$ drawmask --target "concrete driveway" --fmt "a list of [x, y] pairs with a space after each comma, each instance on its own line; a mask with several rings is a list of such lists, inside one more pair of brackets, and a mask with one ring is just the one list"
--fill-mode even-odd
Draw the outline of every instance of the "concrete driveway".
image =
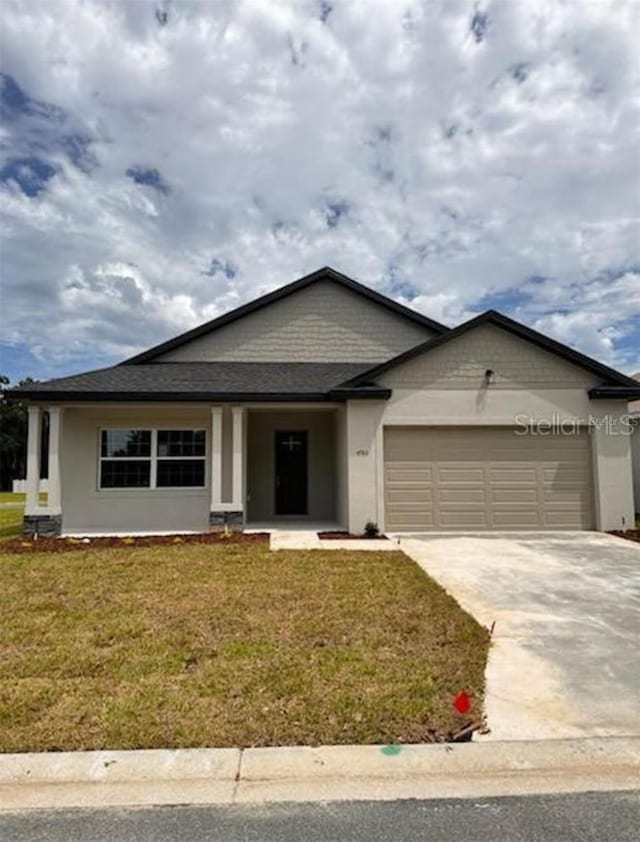
[[401, 548], [438, 582], [470, 613], [488, 628], [495, 620], [495, 628], [486, 676], [486, 711], [491, 732], [488, 739], [537, 739], [640, 734], [640, 544], [599, 533], [573, 533], [499, 534], [430, 534], [399, 537]]

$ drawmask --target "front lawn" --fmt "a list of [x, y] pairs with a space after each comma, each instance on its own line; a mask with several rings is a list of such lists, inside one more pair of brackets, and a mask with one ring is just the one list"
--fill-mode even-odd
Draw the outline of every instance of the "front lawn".
[[26, 494], [19, 492], [9, 492], [5, 491], [0, 493], [0, 503], [24, 503], [26, 499]]
[[463, 688], [480, 700], [489, 641], [488, 634], [409, 559], [399, 552], [290, 551], [270, 553], [267, 543], [78, 549], [67, 553], [1, 554], [0, 559], [0, 751], [118, 748], [408, 742], [425, 741], [433, 731], [444, 736], [463, 722], [450, 703], [453, 695]]
[[[0, 541], [9, 538], [17, 537], [21, 532], [24, 512], [24, 506], [26, 498], [26, 494], [17, 492], [0, 492]], [[47, 493], [42, 491], [39, 495], [40, 504], [45, 505], [47, 500]]]
[[11, 506], [3, 507], [0, 506], [0, 540], [4, 539], [13, 538], [21, 534], [24, 510], [23, 507], [15, 507]]
[[[0, 492], [0, 503], [20, 503], [24, 504], [26, 500], [26, 493], [20, 492]], [[47, 492], [39, 492], [39, 500], [41, 504], [46, 504], [47, 496]]]

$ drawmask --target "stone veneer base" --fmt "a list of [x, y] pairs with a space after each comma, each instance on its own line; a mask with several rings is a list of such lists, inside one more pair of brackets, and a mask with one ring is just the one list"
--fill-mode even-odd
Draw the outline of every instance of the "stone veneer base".
[[30, 537], [38, 536], [45, 537], [56, 537], [61, 534], [62, 526], [62, 515], [25, 515], [23, 519], [22, 531], [25, 536]]
[[226, 528], [232, 531], [243, 531], [244, 527], [244, 513], [241, 511], [211, 511], [209, 515], [209, 525], [211, 531], [222, 531]]

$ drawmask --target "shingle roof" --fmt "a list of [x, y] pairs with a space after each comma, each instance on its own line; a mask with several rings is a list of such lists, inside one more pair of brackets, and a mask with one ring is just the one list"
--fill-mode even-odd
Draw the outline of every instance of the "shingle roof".
[[[259, 400], [307, 399], [326, 399], [335, 388], [372, 367], [371, 363], [211, 362], [181, 362], [119, 365], [13, 389], [6, 393], [11, 398], [98, 400], [136, 399], [141, 400], [163, 399], [180, 400], [245, 399]], [[373, 394], [369, 385], [359, 391], [364, 396]], [[349, 397], [349, 391], [339, 393], [343, 397]]]

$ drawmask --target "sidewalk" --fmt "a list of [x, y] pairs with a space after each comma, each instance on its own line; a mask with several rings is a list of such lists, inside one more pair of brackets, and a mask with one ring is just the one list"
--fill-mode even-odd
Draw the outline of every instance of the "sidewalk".
[[177, 804], [228, 804], [302, 801], [391, 800], [406, 798], [465, 798], [513, 795], [637, 789], [640, 778], [640, 738], [596, 738], [592, 739], [396, 746], [344, 746], [237, 749], [199, 749], [81, 752], [0, 755], [0, 810], [10, 810]]
[[329, 550], [372, 551], [398, 551], [400, 548], [398, 540], [367, 539], [359, 538], [353, 539], [345, 538], [321, 539], [318, 534], [318, 529], [309, 528], [295, 530], [291, 529], [270, 529], [270, 549], [274, 551], [283, 550], [310, 550], [314, 549]]

